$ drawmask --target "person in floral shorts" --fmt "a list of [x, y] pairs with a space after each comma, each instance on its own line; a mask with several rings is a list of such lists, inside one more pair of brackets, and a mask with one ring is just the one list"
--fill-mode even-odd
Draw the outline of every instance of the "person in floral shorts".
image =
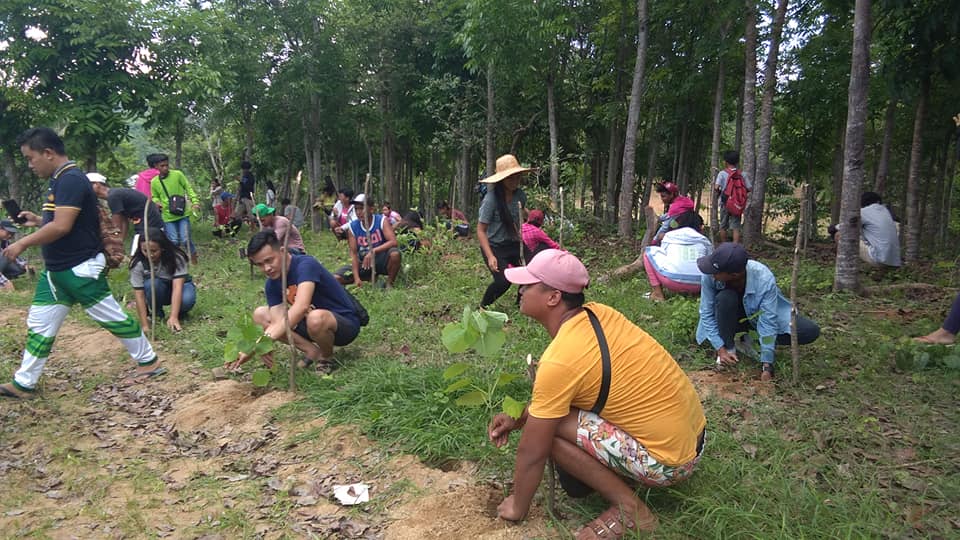
[[510, 432], [522, 428], [515, 466], [513, 492], [497, 507], [500, 518], [520, 521], [527, 513], [548, 458], [555, 460], [563, 488], [574, 497], [595, 490], [612, 505], [577, 533], [577, 539], [620, 538], [630, 530], [655, 530], [658, 520], [636, 495], [631, 484], [659, 487], [675, 484], [691, 476], [703, 452], [706, 421], [700, 399], [686, 374], [658, 342], [611, 307], [596, 303], [586, 303], [583, 292], [590, 280], [586, 268], [573, 254], [550, 248], [537, 254], [527, 266], [506, 269], [506, 279], [521, 286], [520, 312], [540, 322], [553, 339], [540, 358], [531, 401], [517, 420], [501, 412], [492, 419], [488, 428], [489, 439], [498, 447], [505, 445]]

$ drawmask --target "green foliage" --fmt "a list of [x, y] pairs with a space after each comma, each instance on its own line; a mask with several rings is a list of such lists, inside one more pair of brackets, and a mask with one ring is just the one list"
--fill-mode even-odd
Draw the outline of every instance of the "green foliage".
[[266, 335], [261, 327], [253, 322], [249, 314], [244, 313], [233, 327], [228, 330], [226, 342], [223, 353], [224, 362], [231, 362], [237, 359], [240, 353], [250, 356], [250, 361], [256, 360], [273, 351], [274, 341]]
[[937, 368], [943, 368], [955, 372], [960, 371], [960, 348], [952, 346], [929, 345], [917, 343], [904, 338], [894, 352], [894, 364], [898, 370], [906, 372]]
[[[462, 353], [471, 348], [483, 358], [494, 358], [506, 342], [506, 335], [502, 328], [508, 320], [507, 314], [482, 309], [474, 311], [469, 306], [465, 306], [461, 321], [450, 323], [443, 328], [441, 339], [443, 344], [451, 353]], [[490, 385], [484, 386], [466, 373], [472, 368], [470, 364], [459, 362], [448, 366], [443, 374], [443, 380], [452, 381], [444, 390], [444, 394], [451, 394], [466, 389], [470, 389], [455, 399], [455, 403], [460, 406], [470, 407], [483, 406], [491, 410], [496, 406], [496, 390], [521, 377], [511, 373], [499, 373]], [[521, 404], [518, 414], [516, 400], [509, 396], [505, 396], [502, 401], [503, 411], [517, 419], [524, 409]]]

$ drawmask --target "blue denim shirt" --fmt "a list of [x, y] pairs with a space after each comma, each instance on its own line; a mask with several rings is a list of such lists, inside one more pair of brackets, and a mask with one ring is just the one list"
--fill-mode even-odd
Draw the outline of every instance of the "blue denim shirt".
[[[782, 294], [770, 269], [758, 261], [748, 260], [746, 270], [747, 274], [743, 302], [745, 312], [751, 323], [757, 330], [761, 347], [761, 362], [768, 363], [773, 362], [777, 334], [790, 333], [791, 304]], [[718, 349], [724, 345], [718, 329], [715, 314], [715, 298], [717, 291], [725, 289], [725, 283], [716, 280], [710, 275], [703, 275], [701, 281], [701, 295], [699, 309], [699, 319], [696, 336], [698, 344], [708, 340], [714, 348]]]

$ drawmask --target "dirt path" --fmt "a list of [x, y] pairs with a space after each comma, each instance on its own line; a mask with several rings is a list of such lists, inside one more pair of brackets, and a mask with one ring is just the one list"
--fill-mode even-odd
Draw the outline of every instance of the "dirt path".
[[[188, 360], [161, 352], [169, 375], [140, 385], [125, 388], [117, 382], [130, 368], [119, 342], [103, 331], [69, 320], [63, 327], [45, 373], [43, 398], [25, 403], [0, 402], [0, 477], [4, 478], [0, 501], [0, 536], [66, 538], [277, 538], [286, 537], [419, 539], [426, 538], [515, 539], [553, 536], [540, 509], [520, 526], [509, 526], [490, 515], [503, 492], [476, 480], [468, 463], [453, 472], [424, 467], [416, 458], [380, 449], [349, 427], [326, 428], [323, 417], [305, 423], [277, 422], [271, 411], [297, 397], [278, 390], [257, 396], [251, 385], [231, 380], [211, 381], [209, 373]], [[370, 484], [371, 502], [353, 507], [339, 506], [332, 497], [333, 485], [360, 482]], [[0, 317], [0, 326], [6, 335], [23, 334], [23, 311]], [[7, 346], [0, 353], [7, 356], [17, 353]]]

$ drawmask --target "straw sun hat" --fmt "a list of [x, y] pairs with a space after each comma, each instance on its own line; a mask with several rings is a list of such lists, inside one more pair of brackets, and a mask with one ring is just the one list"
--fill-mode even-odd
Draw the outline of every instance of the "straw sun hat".
[[510, 154], [506, 154], [496, 159], [496, 170], [495, 174], [481, 180], [482, 183], [496, 183], [510, 176], [517, 174], [536, 170], [532, 168], [521, 167], [516, 157]]

